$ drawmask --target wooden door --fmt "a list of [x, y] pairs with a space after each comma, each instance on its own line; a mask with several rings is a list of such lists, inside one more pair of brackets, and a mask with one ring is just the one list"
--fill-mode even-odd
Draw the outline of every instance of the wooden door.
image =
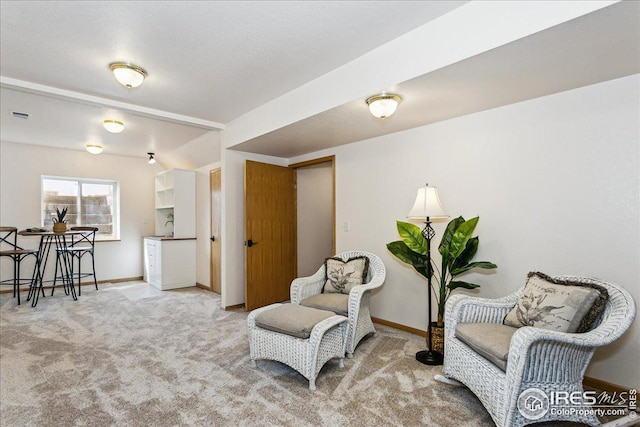
[[212, 291], [221, 294], [221, 238], [220, 234], [221, 226], [221, 205], [222, 201], [221, 196], [221, 171], [220, 168], [210, 171], [211, 214], [211, 226], [210, 247], [211, 251], [210, 268], [210, 287]]
[[295, 170], [288, 168], [246, 160], [245, 174], [245, 309], [250, 310], [273, 303], [288, 300], [290, 285], [296, 274], [296, 211]]

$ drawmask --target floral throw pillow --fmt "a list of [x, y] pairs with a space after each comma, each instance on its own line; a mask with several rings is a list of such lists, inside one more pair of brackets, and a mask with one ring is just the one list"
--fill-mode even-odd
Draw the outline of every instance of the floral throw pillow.
[[605, 288], [595, 285], [587, 285], [582, 283], [557, 280], [538, 272], [533, 272], [529, 274], [528, 280], [522, 295], [514, 307], [507, 315], [504, 320], [504, 324], [513, 327], [532, 326], [540, 328], [572, 333], [577, 332], [585, 332], [591, 329], [603, 309], [608, 298], [608, 294]]
[[358, 256], [345, 261], [339, 258], [327, 258], [325, 261], [325, 276], [326, 280], [323, 290], [324, 293], [336, 293], [349, 294], [350, 290], [355, 286], [365, 283], [369, 260], [366, 256]]

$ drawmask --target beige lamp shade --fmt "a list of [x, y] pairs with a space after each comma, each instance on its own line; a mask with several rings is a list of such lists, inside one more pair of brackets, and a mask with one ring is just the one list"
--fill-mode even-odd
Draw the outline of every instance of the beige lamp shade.
[[414, 204], [408, 215], [408, 218], [413, 219], [426, 219], [427, 217], [431, 219], [445, 219], [449, 217], [444, 211], [437, 192], [437, 187], [428, 186], [419, 188], [417, 194]]

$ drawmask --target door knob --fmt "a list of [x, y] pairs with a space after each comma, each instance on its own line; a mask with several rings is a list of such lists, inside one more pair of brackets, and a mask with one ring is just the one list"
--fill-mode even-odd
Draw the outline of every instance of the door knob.
[[210, 240], [213, 242], [215, 242], [216, 239], [215, 236], [211, 236]]
[[245, 245], [249, 247], [253, 247], [251, 246], [258, 244], [258, 242], [255, 242], [250, 239], [249, 240], [245, 242]]

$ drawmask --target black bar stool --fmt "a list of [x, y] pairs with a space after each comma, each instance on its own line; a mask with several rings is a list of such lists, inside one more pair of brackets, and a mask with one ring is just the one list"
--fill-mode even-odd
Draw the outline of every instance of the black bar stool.
[[20, 267], [23, 260], [32, 254], [36, 259], [36, 268], [38, 261], [38, 250], [32, 249], [25, 249], [17, 245], [17, 228], [8, 226], [0, 226], [0, 257], [8, 257], [12, 259], [13, 263], [13, 278], [0, 281], [1, 285], [9, 284], [13, 284], [13, 296], [16, 297], [20, 306], [20, 285], [28, 283], [33, 287], [36, 269], [35, 267], [31, 279], [24, 279], [20, 277]]
[[[96, 227], [75, 226], [70, 228], [71, 231], [81, 231], [86, 232], [81, 234], [71, 234], [72, 240], [71, 244], [65, 248], [57, 248], [56, 271], [52, 291], [52, 296], [54, 291], [56, 280], [58, 279], [57, 272], [59, 264], [62, 272], [62, 260], [65, 255], [71, 256], [71, 274], [73, 277], [74, 271], [74, 260], [78, 259], [78, 295], [81, 296], [81, 278], [86, 277], [93, 276], [94, 284], [97, 291], [98, 287], [95, 272], [95, 261], [94, 257], [95, 237], [96, 233], [99, 229]], [[92, 267], [92, 273], [81, 273], [82, 257], [87, 254], [91, 255]], [[65, 284], [64, 277], [61, 277]]]

